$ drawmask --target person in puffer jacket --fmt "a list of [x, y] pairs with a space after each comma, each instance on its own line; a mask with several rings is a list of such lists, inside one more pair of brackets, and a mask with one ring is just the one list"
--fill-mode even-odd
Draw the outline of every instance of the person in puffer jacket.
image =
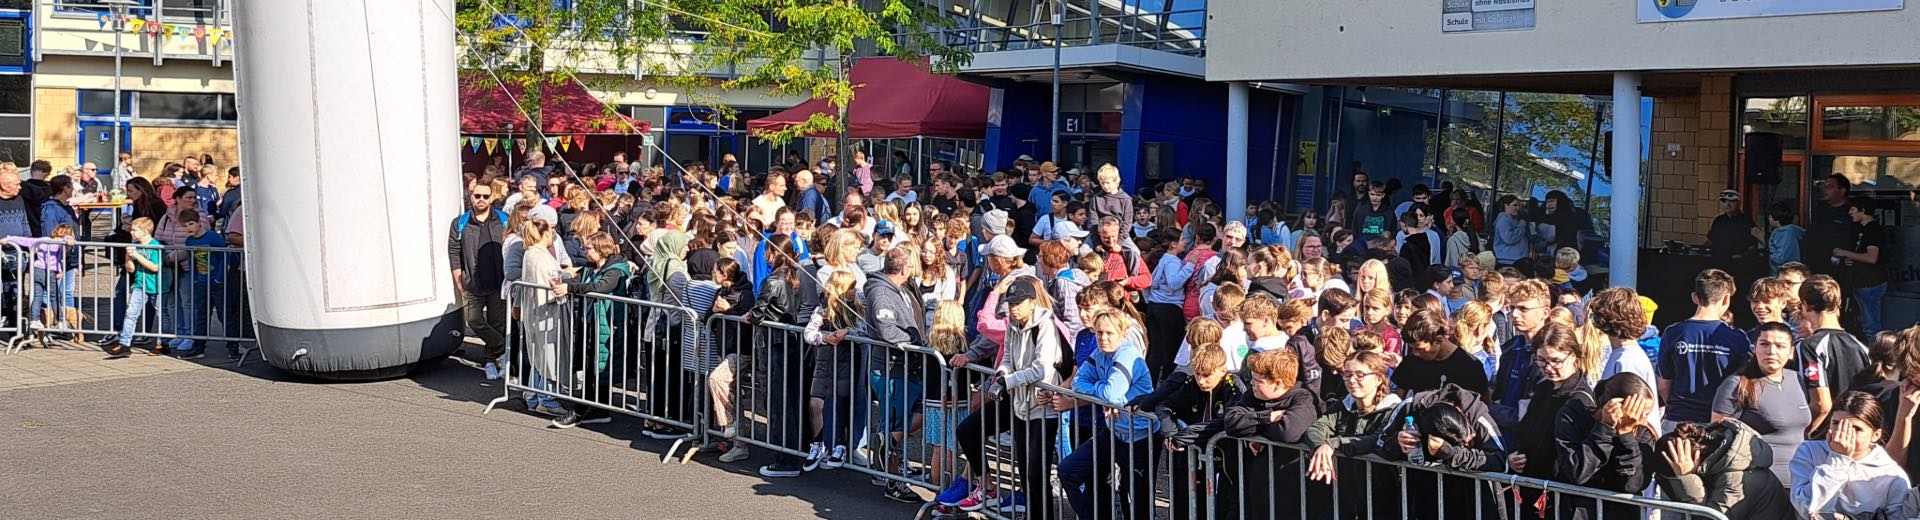
[[[1427, 463], [1456, 471], [1483, 472], [1505, 472], [1508, 449], [1502, 442], [1501, 433], [1480, 394], [1464, 389], [1452, 382], [1438, 389], [1413, 394], [1402, 404], [1384, 433], [1376, 440], [1374, 454], [1388, 460], [1405, 460], [1412, 449], [1425, 449]], [[1373, 492], [1373, 516], [1381, 518], [1437, 519], [1442, 517], [1438, 501], [1423, 500], [1406, 502], [1411, 510], [1400, 516], [1401, 493], [1375, 485]], [[1498, 500], [1486, 486], [1464, 477], [1446, 476], [1444, 502], [1449, 504], [1494, 503]], [[1439, 496], [1441, 491], [1434, 472], [1407, 470], [1405, 496]], [[1423, 440], [1404, 430], [1410, 417], [1419, 428]], [[1445, 518], [1458, 518], [1458, 513]]]
[[1181, 449], [1204, 444], [1217, 435], [1254, 440], [1235, 446], [1224, 439], [1225, 457], [1219, 488], [1216, 494], [1218, 518], [1278, 518], [1280, 513], [1294, 510], [1299, 501], [1301, 451], [1292, 445], [1299, 443], [1317, 418], [1317, 399], [1312, 392], [1298, 384], [1300, 358], [1289, 349], [1277, 349], [1253, 354], [1244, 363], [1250, 391], [1241, 394], [1239, 401], [1219, 418], [1207, 423], [1188, 427], [1172, 435], [1168, 442]]
[[1665, 496], [1670, 500], [1703, 506], [1743, 520], [1790, 520], [1797, 517], [1788, 501], [1786, 486], [1770, 470], [1773, 450], [1758, 433], [1741, 421], [1731, 420], [1705, 425], [1684, 422], [1658, 441], [1658, 454], [1650, 458], [1650, 469]]

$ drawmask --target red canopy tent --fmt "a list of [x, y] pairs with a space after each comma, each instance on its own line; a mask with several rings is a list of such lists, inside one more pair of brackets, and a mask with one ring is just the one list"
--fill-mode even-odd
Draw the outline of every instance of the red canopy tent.
[[[602, 103], [577, 82], [568, 81], [542, 87], [541, 113], [543, 132], [552, 135], [605, 134], [624, 134], [646, 131], [625, 115], [609, 114]], [[526, 94], [518, 84], [497, 84], [490, 78], [469, 75], [461, 78], [459, 88], [461, 132], [471, 134], [504, 134], [525, 132], [528, 122], [514, 102]]]
[[[849, 109], [848, 138], [873, 139], [927, 137], [963, 139], [984, 139], [990, 93], [987, 87], [945, 76], [934, 75], [911, 63], [892, 58], [869, 58], [858, 61], [851, 72], [852, 83], [859, 86]], [[750, 131], [776, 131], [804, 122], [814, 113], [833, 114], [832, 108], [825, 99], [813, 99], [781, 112], [748, 122]], [[807, 137], [831, 137], [829, 133], [815, 133]]]

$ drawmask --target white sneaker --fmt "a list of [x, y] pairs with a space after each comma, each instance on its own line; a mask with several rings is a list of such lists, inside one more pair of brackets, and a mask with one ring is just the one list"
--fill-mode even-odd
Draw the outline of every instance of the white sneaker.
[[809, 449], [803, 467], [805, 471], [814, 471], [820, 466], [827, 455], [826, 449], [822, 443], [815, 442], [810, 444]]
[[718, 457], [719, 462], [729, 463], [741, 461], [750, 457], [750, 453], [744, 444], [735, 442], [732, 448]]
[[836, 446], [832, 449], [831, 454], [820, 464], [828, 469], [837, 469], [843, 467], [846, 462], [847, 450], [845, 446]]

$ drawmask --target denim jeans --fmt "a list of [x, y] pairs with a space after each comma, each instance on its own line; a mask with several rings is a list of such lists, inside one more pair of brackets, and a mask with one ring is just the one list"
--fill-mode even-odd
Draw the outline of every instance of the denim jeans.
[[1884, 282], [1875, 286], [1856, 289], [1856, 296], [1860, 308], [1861, 324], [1863, 332], [1863, 337], [1871, 337], [1882, 330], [1882, 301], [1888, 289], [1888, 284]]
[[183, 272], [177, 277], [178, 281], [173, 292], [166, 300], [170, 303], [168, 310], [171, 317], [169, 330], [174, 334], [181, 337], [167, 343], [178, 350], [194, 350], [195, 340], [190, 337], [204, 335], [206, 328], [206, 318], [202, 311], [206, 308], [209, 285], [206, 280], [198, 280], [189, 272]]
[[[56, 280], [53, 272], [41, 270], [35, 270], [33, 274], [34, 294], [26, 320], [40, 322], [46, 326], [52, 327], [59, 323], [64, 315], [62, 303], [64, 298], [61, 289], [64, 284], [62, 280]], [[50, 309], [53, 315], [52, 319], [47, 319], [44, 313]]]
[[158, 296], [135, 288], [127, 297], [127, 305], [124, 312], [125, 316], [119, 336], [119, 344], [123, 346], [131, 346], [133, 337], [142, 321], [143, 315], [150, 303], [156, 312], [163, 313]]
[[[1151, 448], [1155, 439], [1148, 438], [1130, 443], [1120, 440], [1110, 430], [1101, 429], [1089, 440], [1058, 463], [1059, 480], [1078, 519], [1116, 518], [1113, 509], [1121, 497], [1125, 497], [1131, 518], [1151, 518], [1154, 459]], [[1117, 464], [1120, 469], [1120, 494], [1115, 496], [1110, 468]]]

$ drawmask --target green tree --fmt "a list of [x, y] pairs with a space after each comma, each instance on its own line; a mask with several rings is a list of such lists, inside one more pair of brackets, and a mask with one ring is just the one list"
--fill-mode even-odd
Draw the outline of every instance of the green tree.
[[[640, 3], [635, 0], [457, 0], [455, 22], [463, 52], [460, 60], [463, 76], [486, 89], [512, 84], [524, 93], [514, 100], [532, 120], [525, 130], [529, 143], [540, 143], [543, 119], [542, 102], [546, 89], [575, 81], [601, 83], [582, 72], [624, 68], [637, 71], [637, 61], [668, 37], [666, 26], [650, 17], [631, 15]], [[617, 124], [613, 109], [608, 106], [605, 124]]]
[[[942, 44], [939, 30], [951, 27], [951, 21], [919, 0], [690, 0], [675, 2], [666, 18], [682, 29], [703, 35], [681, 59], [656, 63], [652, 73], [688, 92], [695, 102], [715, 108], [717, 122], [728, 123], [736, 117], [733, 111], [707, 94], [717, 91], [765, 91], [825, 100], [834, 113], [814, 114], [802, 123], [778, 131], [755, 133], [757, 138], [776, 144], [813, 133], [836, 133], [838, 162], [843, 174], [853, 167], [847, 137], [848, 108], [861, 89], [884, 87], [852, 83], [851, 72], [854, 61], [868, 54], [922, 59], [934, 73], [953, 74], [972, 57], [966, 50]], [[729, 70], [734, 74], [717, 80], [702, 71]], [[837, 175], [836, 196], [846, 185], [848, 175]]]

